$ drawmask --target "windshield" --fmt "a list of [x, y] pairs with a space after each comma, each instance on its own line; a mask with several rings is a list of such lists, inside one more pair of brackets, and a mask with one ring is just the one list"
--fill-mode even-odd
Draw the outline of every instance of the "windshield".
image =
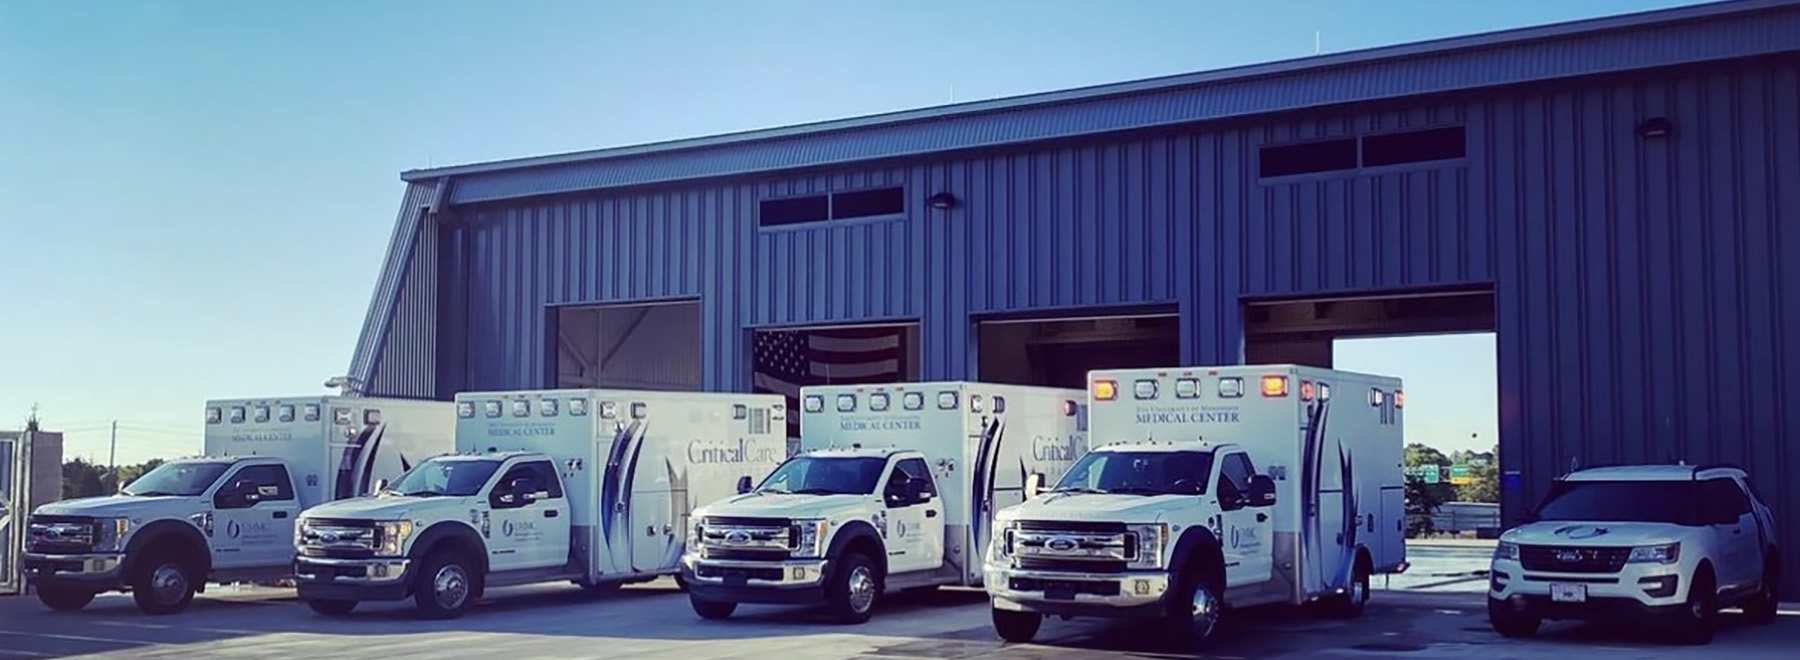
[[1208, 451], [1097, 451], [1086, 454], [1064, 476], [1052, 492], [1102, 493], [1156, 495], [1170, 494], [1183, 495], [1202, 495], [1206, 493], [1213, 457]]
[[402, 475], [386, 492], [406, 496], [426, 497], [437, 496], [454, 496], [463, 497], [477, 495], [501, 464], [498, 460], [483, 458], [436, 458], [425, 461]]
[[206, 462], [189, 461], [164, 463], [135, 480], [121, 491], [126, 495], [137, 496], [198, 496], [205, 492], [229, 467], [231, 463], [211, 461]]
[[768, 493], [833, 494], [872, 494], [888, 461], [883, 457], [831, 457], [799, 456], [785, 462], [758, 487], [756, 492]]
[[1689, 525], [1698, 524], [1700, 499], [1697, 482], [1688, 481], [1558, 481], [1553, 483], [1537, 514], [1537, 519], [1543, 521], [1592, 522], [1650, 522]]

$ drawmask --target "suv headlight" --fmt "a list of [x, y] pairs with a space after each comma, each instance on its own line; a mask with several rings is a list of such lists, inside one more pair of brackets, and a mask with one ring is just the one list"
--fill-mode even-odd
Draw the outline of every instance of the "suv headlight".
[[689, 527], [686, 538], [686, 548], [690, 551], [699, 551], [704, 546], [704, 528], [703, 524], [699, 522], [695, 522]]
[[1519, 558], [1519, 547], [1515, 542], [1499, 541], [1496, 545], [1492, 557], [1493, 560], [1517, 561]]
[[794, 541], [793, 556], [803, 558], [813, 558], [822, 557], [826, 552], [825, 544], [827, 540], [830, 521], [823, 519], [810, 519], [806, 520], [794, 520], [790, 526], [790, 533]]
[[409, 520], [378, 522], [377, 527], [379, 534], [379, 546], [376, 553], [383, 556], [399, 556], [403, 554], [406, 541], [413, 531], [413, 523]]
[[1671, 543], [1669, 544], [1633, 547], [1627, 563], [1649, 563], [1672, 564], [1679, 561], [1680, 543]]
[[131, 520], [127, 518], [100, 518], [95, 521], [96, 534], [93, 546], [93, 550], [97, 552], [122, 552], [132, 526]]
[[1164, 561], [1164, 552], [1168, 544], [1169, 528], [1167, 523], [1128, 525], [1127, 530], [1127, 546], [1133, 553], [1128, 565], [1133, 568], [1162, 568]]

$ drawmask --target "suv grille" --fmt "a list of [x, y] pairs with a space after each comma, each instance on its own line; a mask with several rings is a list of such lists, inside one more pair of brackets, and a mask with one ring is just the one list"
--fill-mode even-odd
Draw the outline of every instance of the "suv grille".
[[31, 515], [27, 527], [26, 550], [33, 552], [51, 554], [67, 553], [67, 554], [91, 552], [98, 534], [97, 521], [91, 517], [68, 516]]
[[1617, 573], [1623, 568], [1632, 550], [1628, 547], [1588, 547], [1521, 545], [1519, 549], [1521, 563], [1524, 569], [1531, 571], [1570, 573]]

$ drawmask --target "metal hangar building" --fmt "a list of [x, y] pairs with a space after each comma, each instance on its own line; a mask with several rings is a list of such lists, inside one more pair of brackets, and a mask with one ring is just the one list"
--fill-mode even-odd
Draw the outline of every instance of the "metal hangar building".
[[404, 172], [405, 194], [350, 372], [366, 394], [448, 399], [455, 391], [589, 386], [788, 392], [805, 383], [961, 379], [1078, 386], [1089, 368], [1291, 362], [1330, 366], [1334, 337], [1495, 331], [1504, 512], [1512, 520], [1573, 462], [1732, 462], [1746, 466], [1784, 517], [1784, 547], [1800, 548], [1800, 453], [1800, 293], [1800, 239], [1800, 0], [1739, 0], [1064, 91], [665, 143]]

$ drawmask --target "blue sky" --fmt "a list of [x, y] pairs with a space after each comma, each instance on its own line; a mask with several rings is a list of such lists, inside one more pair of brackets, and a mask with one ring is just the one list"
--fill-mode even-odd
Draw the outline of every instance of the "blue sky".
[[[0, 243], [6, 247], [0, 302], [9, 313], [0, 326], [0, 427], [17, 426], [35, 401], [49, 425], [70, 430], [68, 454], [105, 457], [107, 420], [120, 419], [120, 461], [196, 452], [204, 398], [309, 393], [346, 367], [395, 215], [403, 169], [647, 142], [997, 97], [1311, 55], [1316, 31], [1329, 52], [1686, 4], [1676, 0], [1334, 0], [1137, 0], [1126, 2], [1059, 0], [738, 0], [539, 0], [527, 3], [410, 0], [267, 2], [0, 2]], [[1409, 437], [1451, 445], [1479, 432], [1483, 448], [1494, 438], [1493, 337], [1341, 343], [1340, 367], [1396, 374], [1409, 379]]]

